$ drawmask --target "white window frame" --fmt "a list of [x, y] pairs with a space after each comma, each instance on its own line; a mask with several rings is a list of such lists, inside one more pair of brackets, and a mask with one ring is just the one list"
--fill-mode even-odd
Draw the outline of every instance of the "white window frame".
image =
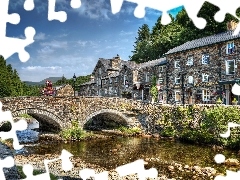
[[158, 70], [160, 70], [157, 72], [163, 72], [163, 66], [159, 66]]
[[109, 87], [109, 91], [108, 89], [109, 94], [112, 94], [112, 87]]
[[149, 82], [150, 80], [149, 74], [148, 71], [145, 75], [145, 82]]
[[[226, 69], [226, 75], [234, 75], [235, 73], [235, 60], [227, 60], [225, 61]], [[229, 71], [229, 62], [233, 62], [234, 63], [233, 67], [234, 69], [233, 74], [230, 74]]]
[[189, 76], [188, 78], [188, 82], [189, 84], [193, 84], [194, 81], [193, 76]]
[[[180, 84], [181, 78], [179, 77], [175, 77], [175, 84]], [[179, 79], [179, 83], [177, 83], [177, 79]]]
[[[175, 91], [175, 101], [177, 102], [181, 101], [181, 91]], [[177, 93], [179, 93], [179, 100], [177, 100]]]
[[208, 89], [203, 89], [202, 92], [202, 100], [205, 101], [210, 101], [210, 90]]
[[[180, 69], [180, 60], [175, 60], [174, 65], [174, 66], [176, 69]], [[177, 66], [178, 63], [179, 66]]]
[[[202, 64], [210, 64], [210, 55], [207, 53], [203, 54], [202, 55]], [[205, 62], [205, 57], [208, 56], [209, 58], [208, 63]]]
[[[202, 82], [209, 82], [209, 75], [204, 73], [202, 73]], [[207, 81], [205, 81], [205, 77], [207, 77]]]
[[188, 56], [187, 63], [186, 65], [190, 65], [189, 66], [193, 65], [193, 56]]
[[[235, 45], [233, 41], [229, 42], [228, 42], [226, 46], [226, 54], [234, 54], [235, 49]], [[232, 50], [233, 48], [232, 53], [228, 52], [230, 51], [228, 50], [232, 48]]]

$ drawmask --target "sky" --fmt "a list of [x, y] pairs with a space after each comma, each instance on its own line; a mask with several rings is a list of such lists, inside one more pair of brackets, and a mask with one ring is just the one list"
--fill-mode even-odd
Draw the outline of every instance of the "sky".
[[[30, 59], [24, 63], [20, 61], [17, 53], [6, 59], [7, 64], [11, 64], [13, 68], [17, 70], [22, 81], [30, 81], [37, 82], [49, 77], [62, 77], [63, 75], [67, 78], [72, 78], [74, 73], [78, 76], [83, 76], [91, 74], [99, 58], [104, 58], [109, 59], [119, 54], [122, 60], [129, 60], [129, 56], [131, 56], [138, 29], [144, 24], [148, 24], [150, 29], [154, 25], [162, 12], [146, 8], [146, 14], [144, 18], [137, 18], [133, 15], [136, 4], [125, 1], [124, 2], [120, 12], [116, 14], [112, 14], [110, 0], [81, 0], [81, 4], [80, 8], [76, 9], [71, 8], [69, 0], [56, 0], [56, 11], [65, 11], [67, 14], [67, 21], [61, 22], [56, 20], [48, 21], [48, 0], [34, 0], [35, 4], [35, 8], [31, 11], [27, 11], [23, 8], [24, 0], [10, 0], [9, 7], [9, 13], [18, 13], [21, 18], [20, 24], [15, 25], [7, 23], [6, 36], [25, 39], [24, 30], [27, 26], [31, 26], [35, 28], [36, 32], [34, 39], [34, 43], [29, 45], [25, 49], [30, 55]], [[181, 7], [169, 11], [174, 16], [183, 8]]]

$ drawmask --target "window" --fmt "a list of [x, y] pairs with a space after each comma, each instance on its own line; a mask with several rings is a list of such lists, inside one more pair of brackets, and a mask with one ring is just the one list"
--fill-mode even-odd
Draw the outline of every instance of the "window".
[[226, 54], [233, 54], [235, 50], [234, 42], [231, 42], [227, 44], [226, 50]]
[[104, 79], [104, 84], [108, 83], [107, 82], [107, 79]]
[[174, 64], [175, 68], [180, 68], [180, 61], [175, 61]]
[[181, 96], [180, 91], [175, 91], [175, 101], [181, 101]]
[[112, 87], [109, 87], [109, 94], [112, 94]]
[[118, 82], [118, 77], [115, 77], [115, 82]]
[[112, 78], [110, 76], [109, 81], [109, 83], [112, 84]]
[[108, 94], [107, 89], [104, 89], [104, 93], [107, 94]]
[[163, 66], [159, 66], [159, 68], [158, 66], [159, 72], [163, 72]]
[[204, 73], [202, 75], [202, 82], [208, 82], [209, 80], [209, 75]]
[[98, 85], [101, 85], [101, 80], [102, 79], [98, 78]]
[[207, 89], [203, 89], [202, 92], [202, 100], [205, 101], [209, 101], [210, 99], [210, 91]]
[[175, 82], [176, 84], [180, 84], [180, 77], [175, 77]]
[[210, 60], [210, 58], [209, 54], [203, 54], [202, 57], [202, 64], [209, 64]]
[[149, 73], [146, 73], [145, 76], [145, 82], [149, 82]]
[[163, 78], [159, 78], [158, 80], [158, 84], [163, 84], [164, 80]]
[[187, 60], [187, 65], [190, 65], [188, 66], [193, 65], [193, 56], [189, 56]]
[[234, 60], [227, 60], [226, 63], [226, 75], [233, 75], [235, 71], [235, 65]]
[[99, 75], [101, 75], [102, 71], [100, 67], [99, 70]]
[[193, 76], [189, 76], [188, 78], [188, 82], [189, 84], [193, 84]]

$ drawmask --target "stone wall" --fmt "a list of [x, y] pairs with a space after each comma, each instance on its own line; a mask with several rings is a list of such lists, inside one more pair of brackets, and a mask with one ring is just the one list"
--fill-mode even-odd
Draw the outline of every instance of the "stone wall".
[[62, 87], [58, 90], [57, 91], [57, 95], [55, 96], [74, 96], [74, 91], [72, 86], [68, 84], [69, 85], [66, 85]]
[[[130, 127], [135, 127], [133, 126], [141, 127], [144, 131], [149, 132], [154, 132], [157, 120], [161, 119], [163, 114], [167, 112], [171, 115], [174, 110], [175, 106], [157, 104], [145, 103], [141, 101], [135, 101], [131, 99], [120, 98], [92, 97], [76, 97], [71, 96], [67, 97], [27, 97], [5, 98], [0, 99], [3, 105], [3, 111], [9, 110], [13, 113], [13, 117], [17, 117], [20, 114], [29, 114], [35, 117], [39, 122], [41, 127], [44, 128], [48, 127], [54, 130], [62, 129], [66, 128], [71, 127], [71, 120], [78, 120], [80, 127], [84, 127], [85, 124], [92, 119], [99, 119], [106, 116], [106, 120], [111, 121], [111, 120]], [[199, 109], [196, 113], [196, 120], [201, 114], [201, 108], [212, 108], [217, 105], [198, 105]], [[176, 121], [180, 118], [176, 115]], [[239, 108], [240, 106], [235, 106]]]

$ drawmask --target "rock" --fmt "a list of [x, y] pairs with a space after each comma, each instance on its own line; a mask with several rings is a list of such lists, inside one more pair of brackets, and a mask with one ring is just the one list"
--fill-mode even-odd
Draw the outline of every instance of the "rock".
[[174, 169], [174, 166], [170, 165], [169, 167], [168, 165], [168, 169], [171, 171], [175, 170]]
[[239, 161], [236, 159], [230, 158], [225, 160], [225, 164], [231, 166], [238, 166], [239, 165]]

